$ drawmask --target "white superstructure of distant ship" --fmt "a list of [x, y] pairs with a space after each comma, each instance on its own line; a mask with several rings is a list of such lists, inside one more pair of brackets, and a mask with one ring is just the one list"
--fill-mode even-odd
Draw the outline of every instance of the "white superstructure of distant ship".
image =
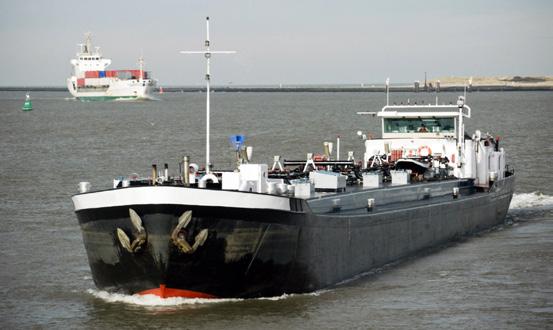
[[106, 70], [111, 63], [111, 59], [104, 58], [97, 47], [92, 47], [91, 36], [88, 32], [84, 44], [79, 44], [80, 50], [77, 54], [77, 58], [70, 61], [73, 67], [72, 76], [67, 79], [67, 86], [70, 93], [76, 98], [82, 100], [122, 100], [129, 99], [133, 100], [148, 99], [152, 99], [151, 94], [154, 89], [156, 84], [155, 80], [150, 77], [150, 73], [143, 70], [144, 62], [142, 56], [139, 60], [139, 69], [125, 70]]

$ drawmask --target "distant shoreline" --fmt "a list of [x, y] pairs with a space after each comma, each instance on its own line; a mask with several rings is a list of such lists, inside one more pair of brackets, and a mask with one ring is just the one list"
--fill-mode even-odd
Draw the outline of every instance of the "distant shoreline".
[[[385, 86], [360, 86], [356, 87], [348, 86], [334, 86], [330, 87], [312, 86], [282, 87], [265, 87], [261, 86], [243, 87], [219, 87], [215, 86], [210, 89], [215, 92], [381, 92], [385, 92]], [[467, 91], [472, 92], [521, 91], [553, 91], [553, 86], [545, 85], [536, 86], [530, 85], [475, 85], [467, 87]], [[425, 88], [421, 85], [418, 89], [414, 86], [390, 86], [390, 92], [464, 92], [465, 85], [450, 86], [440, 86], [439, 91], [434, 88]], [[46, 87], [38, 86], [28, 87], [14, 86], [12, 87], [0, 87], [0, 91], [24, 91], [68, 92], [67, 87]], [[198, 87], [163, 87], [164, 93], [185, 92], [205, 92], [205, 87], [196, 86]]]
[[[390, 92], [463, 92], [466, 88], [468, 92], [475, 91], [479, 92], [492, 91], [553, 91], [553, 76], [495, 76], [469, 77], [453, 76], [421, 81], [417, 80], [412, 83], [398, 83], [389, 85]], [[212, 86], [211, 89], [216, 92], [385, 92], [386, 88], [385, 84], [366, 83], [362, 84], [311, 84], [261, 85], [238, 85]], [[68, 91], [66, 87], [62, 86], [0, 86], [0, 91], [52, 91], [59, 92]], [[206, 92], [206, 87], [202, 86], [167, 86], [163, 87], [164, 92]]]

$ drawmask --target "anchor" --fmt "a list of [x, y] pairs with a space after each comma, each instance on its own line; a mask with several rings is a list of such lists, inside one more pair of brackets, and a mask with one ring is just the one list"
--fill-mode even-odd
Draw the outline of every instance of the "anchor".
[[185, 236], [185, 232], [183, 231], [190, 222], [192, 218], [192, 211], [190, 210], [185, 212], [179, 217], [177, 226], [175, 228], [172, 232], [171, 236], [171, 240], [174, 245], [183, 253], [190, 254], [194, 253], [199, 247], [203, 245], [207, 238], [208, 234], [208, 230], [206, 229], [201, 230], [195, 237], [195, 240], [192, 246], [187, 242]]
[[131, 244], [129, 237], [121, 228], [117, 228], [117, 235], [120, 243], [128, 252], [135, 253], [139, 252], [141, 250], [147, 239], [147, 234], [145, 229], [142, 224], [142, 221], [140, 217], [134, 210], [129, 208], [129, 212], [130, 218], [134, 228], [137, 230], [132, 232], [136, 237]]

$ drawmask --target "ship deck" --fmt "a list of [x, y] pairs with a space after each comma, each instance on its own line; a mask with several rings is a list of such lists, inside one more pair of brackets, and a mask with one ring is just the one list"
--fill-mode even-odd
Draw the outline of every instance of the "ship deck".
[[[360, 185], [348, 186], [344, 192], [316, 192], [307, 201], [312, 211], [318, 214], [329, 214], [341, 216], [368, 215], [368, 199], [373, 199], [374, 205], [369, 212], [378, 213], [428, 206], [430, 204], [439, 204], [474, 197], [485, 192], [473, 185], [473, 181], [469, 179], [451, 179], [429, 182], [420, 182], [403, 185], [394, 185], [387, 183], [377, 188], [364, 188]], [[453, 196], [453, 187], [460, 188], [457, 197]]]

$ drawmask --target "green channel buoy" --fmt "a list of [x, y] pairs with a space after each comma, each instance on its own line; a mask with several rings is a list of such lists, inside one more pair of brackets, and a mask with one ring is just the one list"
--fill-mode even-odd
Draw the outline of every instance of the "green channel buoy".
[[26, 97], [24, 104], [22, 108], [23, 111], [29, 111], [33, 110], [32, 105], [32, 104], [29, 93], [28, 94], [27, 92]]

